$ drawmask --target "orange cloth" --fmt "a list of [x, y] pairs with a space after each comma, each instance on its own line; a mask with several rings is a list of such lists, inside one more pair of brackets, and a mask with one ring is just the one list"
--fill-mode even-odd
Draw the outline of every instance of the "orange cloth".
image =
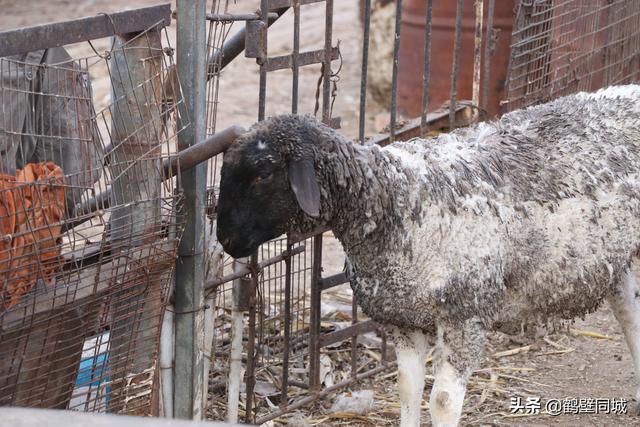
[[64, 183], [64, 176], [61, 168], [52, 162], [28, 163], [24, 169], [17, 171], [16, 177], [0, 174], [0, 292], [3, 297], [5, 307], [9, 308], [18, 303], [21, 296], [27, 292], [41, 279], [49, 286], [60, 266], [61, 230], [65, 210]]

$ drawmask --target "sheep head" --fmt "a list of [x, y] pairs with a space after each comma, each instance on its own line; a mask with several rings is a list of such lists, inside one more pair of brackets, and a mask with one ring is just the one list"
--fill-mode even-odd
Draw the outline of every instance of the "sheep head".
[[236, 258], [250, 255], [263, 243], [286, 232], [293, 218], [302, 214], [315, 219], [320, 215], [320, 192], [314, 166], [314, 145], [313, 118], [301, 116], [286, 115], [268, 119], [255, 125], [235, 142], [225, 154], [221, 172], [220, 192], [217, 209], [217, 235], [226, 252]]

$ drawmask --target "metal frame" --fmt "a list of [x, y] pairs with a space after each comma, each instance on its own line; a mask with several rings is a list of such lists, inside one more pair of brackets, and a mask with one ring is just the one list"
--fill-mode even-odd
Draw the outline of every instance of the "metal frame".
[[169, 3], [155, 6], [79, 19], [0, 32], [0, 57], [8, 56], [25, 52], [48, 48], [58, 47], [70, 44], [121, 34], [141, 32], [157, 24], [164, 26], [169, 26], [171, 22], [171, 8]]

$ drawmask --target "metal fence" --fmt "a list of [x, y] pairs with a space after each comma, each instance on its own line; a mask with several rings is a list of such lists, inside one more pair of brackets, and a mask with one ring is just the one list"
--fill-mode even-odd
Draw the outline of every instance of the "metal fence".
[[[246, 57], [255, 58], [260, 75], [260, 91], [255, 95], [259, 121], [265, 116], [268, 73], [281, 69], [290, 70], [291, 112], [299, 113], [298, 103], [300, 66], [321, 62], [317, 95], [322, 120], [338, 128], [341, 120], [331, 116], [332, 97], [341, 98], [331, 83], [340, 67], [337, 60], [341, 54], [361, 56], [358, 139], [363, 143], [385, 145], [396, 139], [406, 139], [469, 124], [503, 111], [539, 103], [579, 90], [593, 90], [610, 84], [637, 81], [639, 51], [636, 1], [571, 2], [531, 1], [497, 2], [493, 0], [466, 2], [419, 1], [399, 0], [388, 6], [396, 9], [391, 27], [395, 28], [395, 37], [388, 36], [392, 55], [374, 60], [387, 62], [392, 73], [389, 89], [380, 92], [390, 93], [389, 127], [386, 133], [367, 136], [365, 132], [368, 108], [367, 75], [370, 67], [369, 50], [372, 17], [378, 6], [390, 3], [361, 0], [362, 48], [361, 52], [339, 52], [332, 39], [333, 1], [325, 1], [325, 27], [312, 29], [325, 34], [324, 50], [306, 51], [300, 40], [300, 13], [310, 1], [260, 1], [264, 13], [236, 15], [227, 12], [229, 2], [217, 1], [210, 12], [210, 57], [232, 59], [244, 48]], [[246, 422], [262, 423], [285, 414], [361, 379], [386, 369], [393, 364], [393, 354], [389, 354], [384, 330], [370, 320], [361, 318], [354, 300], [343, 301], [352, 307], [351, 315], [340, 319], [322, 317], [322, 292], [348, 282], [344, 273], [322, 277], [323, 233], [312, 236], [287, 236], [265, 244], [244, 268], [254, 272], [241, 281], [231, 270], [232, 262], [227, 258], [215, 291], [216, 320], [207, 414], [210, 419], [222, 419], [240, 403]], [[268, 53], [269, 25], [285, 13], [293, 14], [293, 50], [287, 55], [272, 58]], [[242, 372], [231, 372], [231, 376], [241, 375], [245, 387], [238, 397], [229, 395], [230, 359], [234, 358], [233, 323], [240, 310], [245, 339], [241, 347]], [[215, 109], [224, 104], [216, 89], [223, 65], [222, 60], [210, 70], [209, 131], [215, 131]], [[209, 163], [209, 211], [215, 216], [216, 183], [221, 158]], [[417, 74], [418, 85], [410, 87], [411, 101], [420, 107], [412, 114], [402, 94], [402, 78]], [[324, 380], [328, 365], [343, 374], [334, 382]], [[409, 31], [419, 23], [421, 44], [416, 45]], [[450, 62], [435, 65], [432, 53], [435, 49]], [[232, 37], [231, 23], [246, 20], [245, 26]], [[439, 31], [447, 21], [450, 33], [434, 35], [434, 27]], [[593, 57], [607, 58], [600, 68], [593, 66]], [[432, 91], [432, 80], [438, 84], [437, 91], [446, 93], [445, 97]], [[432, 99], [448, 101], [439, 109]], [[376, 343], [373, 349], [364, 346], [373, 339]], [[594, 78], [600, 72], [606, 78]], [[378, 62], [372, 66], [385, 68]]]
[[623, 0], [592, 0], [584, 1], [566, 0], [562, 1], [521, 1], [516, 12], [505, 108], [509, 111], [543, 102], [578, 91], [590, 91], [611, 85], [633, 82], [640, 80], [640, 2]]
[[[0, 33], [0, 141], [3, 161], [0, 188], [2, 236], [0, 256], [0, 405], [22, 406], [145, 415], [158, 414], [157, 361], [161, 321], [172, 287], [172, 276], [183, 219], [180, 215], [181, 190], [175, 179], [177, 168], [171, 157], [180, 128], [176, 125], [178, 101], [166, 97], [166, 93], [180, 93], [173, 80], [168, 78], [173, 56], [164, 27], [170, 23], [169, 5]], [[73, 46], [84, 54], [73, 59], [61, 45], [83, 41], [83, 47]]]

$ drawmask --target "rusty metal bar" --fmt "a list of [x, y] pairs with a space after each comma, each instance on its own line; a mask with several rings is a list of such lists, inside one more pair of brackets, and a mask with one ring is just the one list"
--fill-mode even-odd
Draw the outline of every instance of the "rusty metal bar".
[[270, 10], [272, 10], [283, 7], [293, 7], [296, 2], [300, 5], [305, 5], [325, 1], [323, 0], [270, 0]]
[[316, 391], [320, 389], [319, 372], [319, 360], [321, 344], [320, 325], [320, 316], [321, 295], [322, 289], [320, 285], [322, 266], [322, 235], [320, 234], [314, 237], [313, 248], [313, 257], [311, 287], [310, 316], [309, 359], [309, 386], [312, 391]]
[[332, 46], [333, 9], [333, 0], [326, 0], [325, 17], [325, 40], [324, 51], [323, 74], [323, 122], [328, 125], [331, 123], [331, 106], [330, 102], [331, 94], [331, 77], [332, 73], [331, 66], [333, 49]]
[[[352, 335], [351, 344], [351, 376], [355, 376], [357, 373], [357, 352], [358, 334]], [[355, 298], [352, 297], [352, 328], [355, 328], [358, 323], [358, 307]]]
[[[301, 245], [294, 248], [289, 252], [285, 252], [257, 263], [257, 271], [259, 272], [269, 266], [280, 262], [305, 251], [306, 249], [304, 245]], [[241, 268], [223, 277], [209, 280], [205, 282], [205, 290], [208, 291], [220, 285], [239, 278], [251, 273], [251, 269], [244, 267], [246, 268]]]
[[320, 286], [323, 291], [345, 283], [348, 283], [349, 281], [344, 272], [343, 272], [324, 278], [320, 279]]
[[487, 13], [487, 17], [485, 38], [484, 61], [483, 65], [482, 88], [481, 107], [482, 111], [486, 113], [488, 108], [489, 96], [490, 73], [491, 67], [491, 58], [495, 49], [495, 44], [493, 32], [493, 24], [495, 5], [495, 0], [489, 0]]
[[[178, 250], [179, 257], [176, 263], [175, 309], [174, 414], [176, 418], [199, 420], [203, 414], [203, 355], [200, 349], [204, 331], [202, 327], [204, 319], [204, 263], [205, 210], [207, 166], [206, 162], [180, 172], [185, 196], [184, 207], [187, 220]], [[183, 150], [206, 138], [206, 79], [207, 63], [206, 40], [206, 0], [177, 0], [178, 17], [177, 24], [177, 59], [178, 73], [181, 79], [184, 102], [180, 104], [180, 128], [185, 128], [178, 136], [178, 149]], [[185, 120], [189, 120], [189, 126], [185, 127]]]
[[483, 0], [475, 0], [474, 4], [475, 16], [474, 47], [474, 61], [472, 87], [472, 101], [474, 105], [473, 120], [475, 122], [477, 121], [479, 116], [480, 94], [481, 54], [482, 42], [483, 8], [484, 4]]
[[388, 360], [387, 355], [387, 337], [385, 329], [381, 326], [378, 330], [379, 335], [380, 333], [381, 339], [381, 359], [384, 364], [387, 364]]
[[246, 131], [243, 127], [234, 125], [212, 135], [201, 142], [185, 149], [181, 151], [176, 155], [164, 160], [163, 165], [164, 179], [169, 179], [177, 174], [178, 164], [183, 171], [190, 169], [215, 156], [227, 150], [234, 141]]
[[371, 0], [365, 0], [364, 9], [364, 23], [363, 35], [362, 58], [361, 72], [360, 93], [359, 118], [359, 134], [358, 139], [363, 145], [365, 138], [366, 106], [367, 82], [368, 67], [369, 45], [371, 14]]
[[[279, 56], [266, 59], [265, 67], [267, 72], [277, 71], [275, 70], [294, 68], [293, 55], [287, 55]], [[319, 50], [298, 53], [298, 66], [304, 66], [323, 62], [326, 57], [324, 48]], [[339, 55], [338, 48], [331, 48], [330, 60], [338, 59]]]
[[289, 359], [290, 343], [291, 321], [291, 293], [292, 271], [292, 265], [291, 255], [293, 247], [289, 239], [287, 237], [287, 250], [288, 256], [285, 257], [285, 290], [284, 325], [282, 373], [281, 405], [286, 406], [288, 399], [289, 373]]
[[[299, 96], [299, 71], [300, 63], [299, 65], [300, 45], [300, 4], [299, 0], [294, 0], [293, 11], [294, 9], [294, 24], [293, 47], [293, 51], [291, 56], [292, 76], [292, 109], [291, 107], [292, 114], [297, 114], [298, 110]], [[286, 398], [286, 394], [282, 395]]]
[[[420, 136], [420, 130], [421, 118], [417, 118], [409, 121], [401, 128], [397, 130], [396, 137], [406, 140], [412, 138]], [[473, 109], [470, 101], [458, 101], [455, 113], [455, 121], [462, 126], [467, 125], [471, 123], [471, 116]], [[427, 124], [432, 129], [445, 129], [448, 125], [449, 109], [432, 112], [427, 115]], [[388, 134], [379, 134], [374, 136], [367, 141], [368, 145], [376, 144], [382, 146], [392, 143]]]
[[258, 283], [257, 260], [257, 252], [251, 256], [251, 267], [253, 271], [251, 278], [250, 303], [249, 306], [249, 330], [247, 348], [247, 360], [246, 401], [246, 407], [245, 419], [246, 423], [252, 423], [255, 417], [253, 411], [254, 390], [256, 381], [255, 377], [256, 357], [255, 351], [256, 331], [256, 296]]
[[169, 26], [171, 22], [171, 4], [163, 4], [154, 6], [84, 18], [0, 32], [0, 57], [13, 55], [41, 49], [50, 48], [111, 36], [144, 31], [157, 24], [161, 26]]
[[397, 116], [397, 102], [398, 80], [398, 70], [399, 60], [400, 40], [402, 9], [402, 0], [396, 0], [396, 10], [395, 25], [394, 44], [392, 78], [390, 122], [389, 127], [390, 129], [389, 136], [392, 143], [395, 139], [395, 131]]
[[[227, 65], [235, 59], [245, 48], [247, 31], [246, 26], [229, 38], [224, 44], [222, 50], [213, 50], [208, 59], [208, 66], [207, 79], [210, 79], [215, 74], [217, 65], [216, 64], [220, 63], [220, 70], [224, 69]], [[289, 9], [287, 7], [276, 10], [277, 17], [273, 17], [272, 13], [269, 14], [267, 26], [270, 26]], [[222, 54], [222, 58], [218, 57]]]
[[[238, 14], [222, 13], [221, 14], [215, 13], [206, 13], [206, 19], [210, 21], [217, 22], [247, 21], [261, 20], [262, 18], [259, 14], [253, 13], [242, 13]], [[276, 19], [280, 16], [276, 13], [269, 13], [268, 16], [269, 19]]]
[[460, 51], [461, 39], [461, 33], [462, 17], [464, 4], [464, 0], [457, 0], [456, 16], [455, 21], [455, 31], [453, 53], [453, 58], [451, 76], [449, 123], [449, 129], [452, 130], [455, 126], [455, 116], [457, 92], [457, 83]]
[[[235, 140], [238, 136], [242, 135], [245, 131], [241, 126], [232, 126], [211, 136], [197, 144], [179, 152], [175, 155], [169, 158], [164, 160], [162, 167], [164, 173], [163, 178], [166, 180], [178, 175], [179, 169], [185, 170], [189, 169], [225, 151]], [[107, 209], [110, 207], [110, 198], [111, 190], [108, 189], [85, 201], [74, 214], [74, 218], [66, 221], [62, 228], [63, 232], [83, 223], [91, 219], [98, 210]]]
[[425, 38], [424, 55], [423, 78], [423, 85], [421, 113], [420, 134], [421, 138], [425, 136], [428, 130], [427, 124], [427, 120], [429, 100], [430, 76], [431, 45], [432, 35], [432, 18], [433, 0], [428, 0], [427, 7], [427, 11], [425, 19]]
[[379, 326], [372, 320], [366, 320], [355, 324], [342, 329], [322, 335], [320, 339], [320, 347], [324, 347], [328, 345], [334, 344], [360, 334], [362, 334], [376, 330]]
[[256, 59], [260, 67], [259, 73], [259, 90], [258, 121], [264, 120], [266, 112], [266, 95], [267, 73], [266, 64], [268, 53], [268, 13], [270, 1], [268, 0], [261, 0], [260, 7], [260, 11], [262, 18], [262, 22], [264, 26], [260, 31], [259, 37], [260, 45], [260, 52], [261, 56]]

